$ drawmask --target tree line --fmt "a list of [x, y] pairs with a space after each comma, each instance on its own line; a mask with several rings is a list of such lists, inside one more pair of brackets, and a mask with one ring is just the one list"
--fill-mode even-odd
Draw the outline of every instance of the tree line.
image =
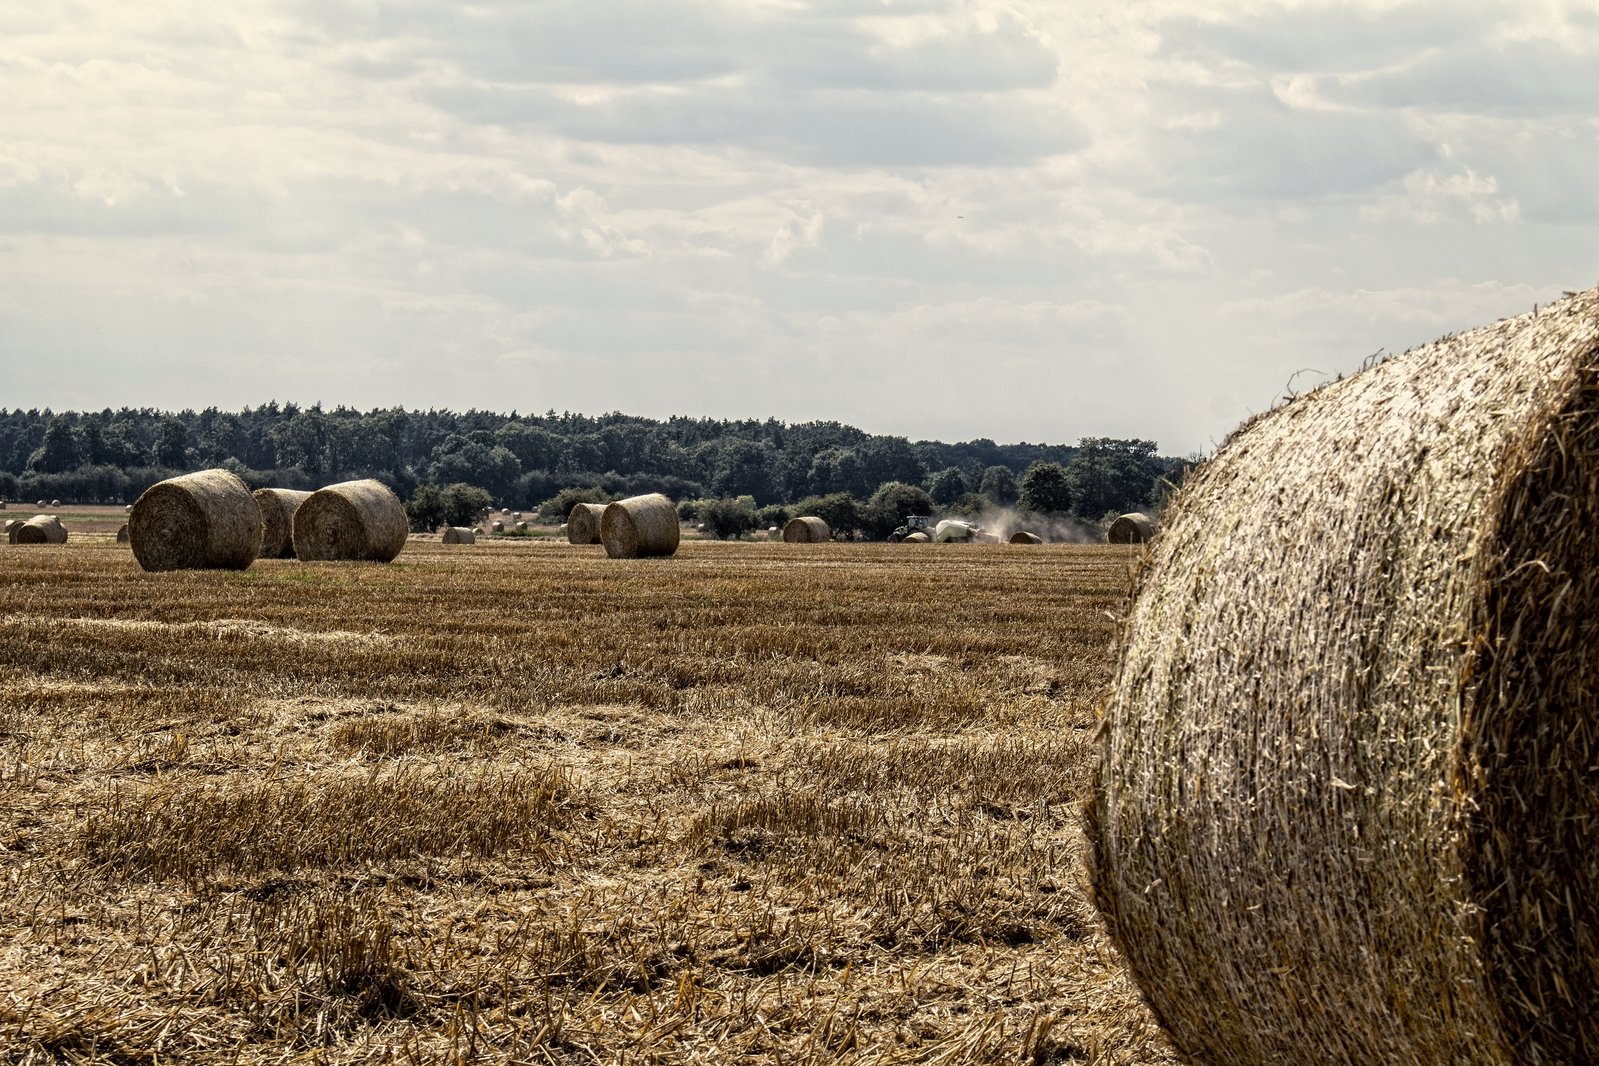
[[[1086, 438], [1077, 444], [1000, 444], [988, 439], [951, 443], [872, 434], [841, 423], [675, 417], [659, 420], [626, 415], [534, 414], [308, 407], [274, 402], [238, 411], [131, 409], [73, 412], [0, 409], [0, 499], [46, 498], [86, 503], [126, 503], [155, 481], [201, 467], [230, 468], [252, 487], [314, 488], [337, 481], [376, 476], [408, 501], [480, 500], [479, 494], [446, 493], [450, 486], [475, 487], [496, 506], [546, 510], [577, 493], [600, 499], [658, 490], [699, 510], [716, 501], [735, 501], [762, 522], [803, 501], [831, 501], [835, 513], [845, 497], [865, 514], [872, 504], [952, 509], [1023, 505], [1090, 519], [1150, 504], [1179, 464], [1157, 454], [1153, 441]], [[1024, 481], [1036, 482], [1023, 502]]]

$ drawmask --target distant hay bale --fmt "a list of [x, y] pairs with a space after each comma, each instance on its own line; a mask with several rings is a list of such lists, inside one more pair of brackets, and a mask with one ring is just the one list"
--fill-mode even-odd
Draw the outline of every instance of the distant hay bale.
[[475, 530], [467, 527], [445, 526], [442, 532], [441, 541], [446, 544], [475, 544], [476, 538]]
[[1121, 515], [1112, 522], [1107, 531], [1107, 542], [1115, 544], [1135, 544], [1147, 542], [1155, 533], [1157, 526], [1153, 519], [1143, 513], [1135, 512]]
[[504, 533], [504, 524], [500, 521], [494, 521], [491, 526], [491, 531], [494, 533]]
[[520, 532], [526, 532], [528, 529], [528, 523], [525, 521], [517, 521], [514, 527], [515, 531]]
[[39, 514], [14, 526], [10, 538], [13, 544], [44, 544], [59, 545], [67, 542], [68, 534], [56, 515]]
[[391, 490], [379, 480], [365, 479], [340, 483], [317, 490], [298, 506], [293, 516], [293, 539], [295, 554], [302, 561], [357, 561], [390, 562], [403, 551], [408, 535], [408, 524], [404, 508]]
[[576, 503], [570, 512], [566, 524], [567, 541], [572, 544], [592, 544], [601, 543], [600, 524], [606, 505], [593, 503]]
[[312, 494], [306, 491], [271, 488], [257, 489], [253, 494], [261, 511], [262, 523], [262, 539], [258, 558], [268, 559], [291, 558], [295, 555], [293, 541], [293, 515], [298, 506]]
[[679, 545], [680, 537], [679, 520], [675, 506], [666, 496], [657, 493], [629, 498], [606, 505], [601, 517], [600, 536], [608, 556], [614, 558], [663, 557], [674, 555]]
[[903, 539], [901, 543], [915, 543], [920, 544], [929, 543], [930, 539], [925, 532], [918, 531], [907, 534]]
[[517, 511], [512, 513], [513, 519], [519, 522], [523, 519], [523, 512]]
[[116, 535], [116, 543], [129, 543], [130, 537], [128, 524], [124, 523], [119, 528]]
[[124, 505], [124, 513], [131, 513], [132, 509], [132, 504]]
[[58, 498], [50, 502], [49, 506], [53, 509], [57, 509], [61, 507], [61, 502]]
[[1180, 489], [1139, 578], [1124, 635], [1116, 690], [1104, 712], [1099, 777], [1088, 817], [1095, 894], [1134, 976], [1186, 1062], [1239, 1064], [1303, 1062], [1507, 1065], [1599, 1063], [1599, 834], [1599, 656], [1595, 656], [1599, 591], [1599, 290], [1590, 290], [1516, 318], [1445, 338], [1294, 399], [1240, 429]]
[[1009, 543], [1013, 544], [1032, 545], [1043, 544], [1042, 538], [1036, 534], [1026, 531], [1017, 531], [1010, 536]]
[[783, 540], [788, 543], [819, 543], [831, 540], [831, 531], [825, 520], [814, 516], [795, 517], [785, 524], [782, 534]]
[[23, 522], [20, 520], [7, 519], [4, 524], [3, 529], [5, 537], [7, 543], [15, 543], [15, 531]]
[[36, 508], [42, 511], [42, 510], [49, 506], [48, 502], [42, 499], [36, 501]]
[[162, 481], [148, 488], [135, 503], [128, 519], [129, 538], [135, 558], [146, 571], [158, 572], [182, 569], [247, 569], [257, 557], [261, 543], [261, 512], [256, 500], [242, 481], [226, 469], [211, 469]]

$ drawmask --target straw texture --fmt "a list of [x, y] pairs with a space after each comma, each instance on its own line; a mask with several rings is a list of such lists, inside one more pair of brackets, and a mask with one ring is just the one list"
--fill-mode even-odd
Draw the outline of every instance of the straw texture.
[[673, 555], [679, 546], [680, 530], [676, 508], [668, 498], [660, 494], [650, 494], [626, 499], [608, 504], [602, 514], [600, 535], [608, 556], [612, 558], [664, 557]]
[[311, 492], [274, 488], [257, 489], [253, 494], [261, 511], [262, 521], [262, 539], [258, 558], [269, 559], [294, 558], [293, 535], [293, 515], [298, 506], [310, 496]]
[[790, 543], [815, 543], [831, 541], [831, 531], [825, 520], [814, 516], [795, 517], [785, 524], [782, 534], [783, 540]]
[[1426, 346], [1294, 400], [1239, 430], [1180, 490], [1135, 589], [1114, 696], [1106, 708], [1099, 779], [1088, 817], [1095, 895], [1137, 980], [1179, 1049], [1194, 1063], [1526, 1064], [1599, 1062], [1599, 788], [1599, 581], [1599, 289]]
[[1010, 536], [1009, 543], [1014, 544], [1035, 545], [1043, 543], [1042, 538], [1036, 534], [1026, 531], [1017, 531]]
[[1157, 529], [1155, 521], [1143, 513], [1135, 512], [1118, 516], [1108, 528], [1107, 539], [1110, 544], [1131, 544], [1144, 543], [1151, 539]]
[[20, 544], [62, 544], [67, 542], [68, 534], [55, 515], [41, 515], [35, 516], [13, 527], [11, 535], [11, 543]]
[[595, 544], [601, 542], [600, 525], [606, 504], [576, 503], [570, 512], [566, 524], [568, 542], [572, 544]]
[[124, 523], [119, 528], [116, 535], [116, 543], [128, 543], [130, 539], [128, 524]]
[[390, 562], [403, 550], [408, 534], [408, 525], [403, 506], [391, 490], [381, 482], [371, 479], [340, 483], [317, 490], [298, 506], [293, 517], [293, 542], [296, 556], [303, 561], [363, 561]]
[[259, 506], [244, 483], [228, 470], [210, 469], [163, 481], [148, 488], [136, 501], [128, 517], [129, 537], [135, 558], [144, 570], [155, 572], [183, 569], [247, 569], [257, 557], [261, 541], [261, 518]]
[[445, 526], [442, 532], [441, 542], [447, 544], [475, 544], [476, 536], [475, 529], [468, 527]]

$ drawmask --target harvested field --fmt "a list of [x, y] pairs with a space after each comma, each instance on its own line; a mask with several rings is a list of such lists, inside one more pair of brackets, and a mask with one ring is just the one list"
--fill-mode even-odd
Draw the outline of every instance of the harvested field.
[[777, 544], [684, 543], [670, 566], [622, 567], [590, 551], [522, 538], [459, 546], [415, 539], [392, 564], [318, 567], [261, 559], [249, 570], [146, 573], [106, 538], [0, 553], [0, 1041], [14, 1062], [751, 1062], [1174, 1063], [1086, 900], [1079, 815], [1093, 758], [1093, 710], [1109, 678], [1112, 614], [1127, 591], [1130, 550], [1109, 547], [980, 545], [955, 554], [853, 544], [801, 557]]

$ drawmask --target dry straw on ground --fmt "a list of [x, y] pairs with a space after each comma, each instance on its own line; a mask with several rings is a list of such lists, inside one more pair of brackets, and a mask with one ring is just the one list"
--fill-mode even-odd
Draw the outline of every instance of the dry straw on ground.
[[1018, 531], [1010, 536], [1009, 543], [1014, 544], [1036, 545], [1043, 543], [1042, 538], [1036, 534], [1026, 531]]
[[299, 505], [293, 520], [293, 537], [296, 556], [303, 561], [332, 560], [390, 562], [404, 549], [408, 533], [408, 524], [403, 507], [392, 491], [380, 481], [367, 479], [340, 483], [320, 489]]
[[1240, 430], [1180, 493], [1139, 583], [1103, 739], [1102, 779], [1089, 819], [1097, 839], [1096, 894], [1141, 985], [1179, 1047], [1197, 1063], [1321, 1062], [1467, 1064], [1599, 1062], [1599, 1015], [1591, 1009], [1599, 978], [1599, 711], [1596, 707], [1599, 527], [1599, 289], [1420, 348], [1292, 401]]
[[442, 532], [441, 542], [447, 544], [475, 544], [476, 536], [475, 529], [468, 527], [445, 526]]
[[129, 515], [129, 536], [135, 558], [146, 571], [167, 571], [181, 569], [247, 569], [257, 557], [261, 541], [260, 508], [243, 482], [228, 470], [211, 469], [163, 481], [144, 491]]
[[1155, 521], [1143, 513], [1135, 512], [1118, 516], [1110, 525], [1107, 532], [1108, 543], [1119, 544], [1134, 544], [1148, 542], [1157, 530]]
[[257, 489], [253, 494], [261, 511], [262, 523], [261, 545], [258, 557], [265, 559], [294, 558], [293, 533], [293, 516], [295, 511], [312, 493], [304, 491], [274, 488]]
[[782, 537], [785, 542], [794, 543], [819, 543], [831, 540], [831, 531], [828, 525], [823, 519], [813, 516], [792, 518], [783, 528]]
[[12, 527], [11, 543], [20, 544], [65, 544], [69, 535], [56, 516], [40, 514], [33, 517]]
[[570, 512], [566, 524], [566, 535], [569, 543], [586, 545], [600, 543], [600, 524], [606, 505], [593, 503], [576, 503]]
[[679, 546], [680, 530], [676, 508], [666, 496], [657, 493], [628, 498], [607, 505], [602, 515], [600, 533], [607, 555], [612, 558], [663, 557], [673, 555]]

